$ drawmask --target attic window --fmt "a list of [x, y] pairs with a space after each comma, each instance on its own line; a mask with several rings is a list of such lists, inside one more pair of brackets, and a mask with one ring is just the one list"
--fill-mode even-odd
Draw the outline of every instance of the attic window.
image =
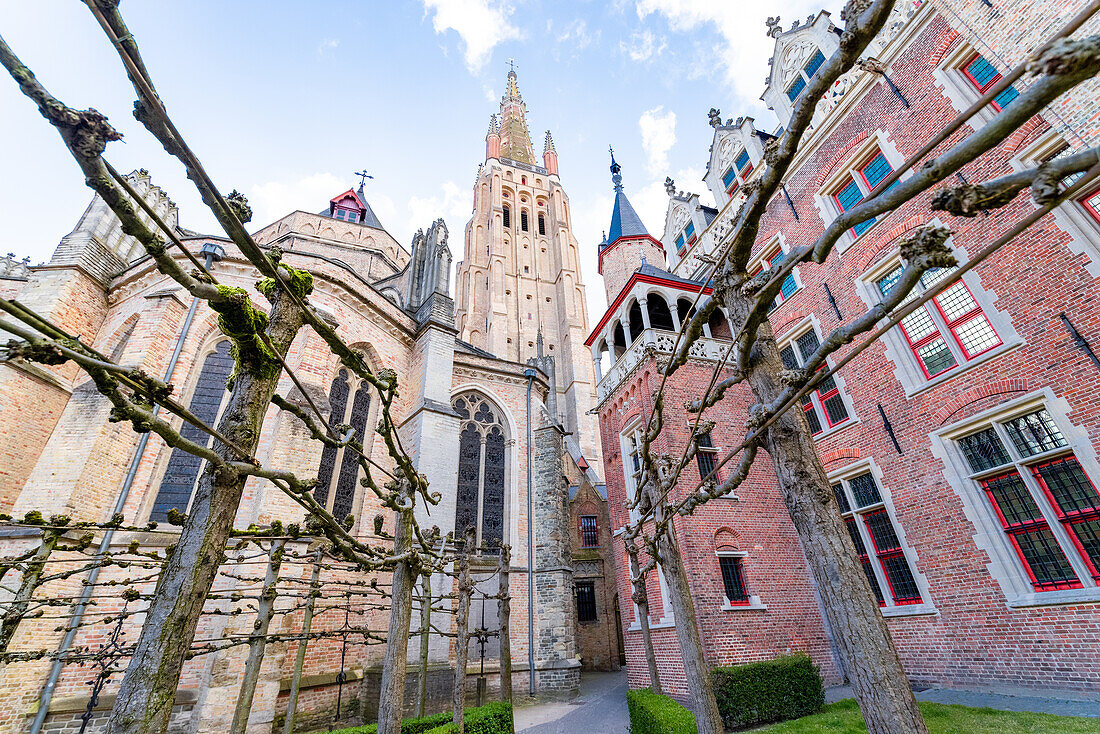
[[735, 160], [733, 165], [729, 168], [723, 176], [723, 184], [728, 195], [732, 197], [740, 185], [744, 183], [753, 168], [748, 152], [746, 150], [742, 150]]
[[807, 85], [809, 81], [826, 60], [820, 50], [816, 50], [808, 61], [799, 72], [791, 86], [787, 90], [787, 95], [792, 104], [797, 99]]
[[335, 212], [335, 218], [339, 220], [355, 223], [359, 221], [359, 214], [358, 212], [338, 207]]
[[676, 238], [676, 248], [678, 253], [683, 251], [693, 245], [697, 238], [693, 221], [689, 222], [681, 234]]

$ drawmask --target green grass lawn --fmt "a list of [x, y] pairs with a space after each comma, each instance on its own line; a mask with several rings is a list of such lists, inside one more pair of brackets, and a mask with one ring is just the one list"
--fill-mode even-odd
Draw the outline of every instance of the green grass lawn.
[[[931, 734], [1100, 734], [1100, 719], [1056, 716], [1045, 714], [1010, 712], [984, 708], [975, 708], [926, 702], [919, 704]], [[849, 699], [826, 706], [822, 713], [754, 730], [771, 734], [858, 734], [867, 732], [855, 700]]]

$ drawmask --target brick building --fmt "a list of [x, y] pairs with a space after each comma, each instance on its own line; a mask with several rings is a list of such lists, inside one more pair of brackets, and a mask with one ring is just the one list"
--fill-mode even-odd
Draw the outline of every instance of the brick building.
[[[458, 320], [449, 282], [451, 262], [447, 226], [440, 219], [416, 234], [408, 250], [387, 232], [369, 204], [363, 185], [335, 195], [320, 212], [295, 211], [254, 231], [258, 245], [282, 249], [285, 262], [315, 274], [313, 302], [375, 369], [392, 368], [402, 381], [394, 412], [403, 445], [443, 500], [418, 520], [459, 536], [472, 524], [480, 545], [511, 544], [511, 645], [516, 692], [526, 691], [532, 652], [539, 694], [566, 694], [576, 689], [579, 677], [567, 473], [599, 484], [595, 418], [585, 415], [593, 400], [592, 368], [581, 345], [588, 326], [568, 207], [549, 133], [542, 167], [535, 165], [515, 72], [510, 73], [498, 128], [489, 131], [460, 273]], [[109, 419], [109, 404], [72, 364], [49, 367], [5, 361], [0, 375], [0, 510], [19, 517], [32, 510], [102, 523], [120, 508], [129, 523], [163, 522], [172, 508], [187, 511], [203, 462]], [[232, 360], [215, 313], [160, 273], [98, 196], [46, 265], [33, 266], [10, 259], [0, 262], [0, 293], [25, 304], [121, 363], [159, 376], [169, 372], [183, 402], [202, 419], [213, 424], [224, 402]], [[338, 517], [355, 516], [352, 533], [368, 537], [375, 514], [388, 514], [360, 483], [355, 459], [313, 441], [297, 417], [270, 407], [256, 455], [267, 465], [320, 479], [315, 495]], [[375, 707], [383, 646], [349, 645], [330, 637], [310, 644], [300, 702], [302, 728], [329, 721], [338, 696], [355, 701], [368, 721]], [[332, 422], [355, 426], [373, 460], [386, 463], [388, 453], [372, 430], [379, 409], [368, 388], [357, 383], [314, 332], [303, 329], [286, 359]], [[173, 731], [214, 731], [228, 728], [247, 649], [237, 646], [187, 662], [177, 697]], [[247, 288], [257, 304], [255, 271], [227, 239], [199, 234], [181, 227], [176, 206], [143, 170], [128, 179], [223, 284]], [[0, 672], [0, 731], [23, 731], [34, 714], [52, 663], [44, 660], [7, 664]], [[269, 731], [283, 710], [297, 643], [269, 644], [248, 731]], [[235, 525], [302, 522], [301, 508], [264, 480], [248, 481]], [[486, 339], [469, 324], [487, 323], [498, 293], [479, 286], [490, 270], [538, 305], [539, 320], [515, 320]], [[46, 710], [45, 731], [61, 730], [83, 712], [92, 671], [67, 665]], [[61, 638], [55, 623], [26, 621], [13, 639], [11, 650], [56, 650]], [[448, 639], [433, 636], [430, 657], [439, 707], [447, 708], [453, 665]], [[251, 620], [204, 617], [197, 638], [245, 633]], [[37, 532], [6, 529], [0, 540], [0, 555], [9, 556], [36, 544]], [[491, 554], [472, 561], [480, 592], [495, 594], [497, 557]], [[174, 539], [162, 530], [155, 534], [119, 533], [116, 546], [165, 547]], [[375, 630], [387, 628], [385, 610], [357, 609], [351, 620]], [[496, 627], [496, 604], [475, 603], [470, 626]], [[331, 609], [315, 621], [314, 630], [333, 630], [345, 623], [341, 609]], [[277, 392], [305, 406], [305, 399], [284, 374]], [[301, 612], [281, 616], [279, 633], [300, 630]], [[335, 588], [348, 578], [326, 568], [321, 587]], [[527, 597], [529, 565], [537, 587], [533, 620]], [[541, 331], [550, 328], [557, 350], [543, 354]], [[80, 632], [76, 645], [95, 644], [101, 629]], [[283, 574], [304, 581], [305, 567], [289, 563]], [[441, 575], [432, 582], [437, 594], [448, 594], [451, 582]], [[497, 670], [495, 639], [486, 650], [491, 675]], [[79, 578], [55, 587], [57, 593], [77, 593]], [[109, 708], [114, 688], [108, 686], [99, 709]], [[528, 621], [535, 631], [535, 650], [528, 651]], [[481, 273], [482, 249], [495, 253]], [[233, 582], [225, 578], [218, 590], [232, 594]], [[342, 690], [335, 675], [342, 670], [348, 675]], [[471, 676], [480, 656], [472, 645]], [[534, 559], [529, 564], [528, 539], [533, 535]], [[536, 247], [553, 255], [522, 254]], [[108, 570], [103, 580], [122, 578]]]
[[[1100, 693], [1100, 672], [1093, 663], [1100, 652], [1100, 421], [1100, 366], [1091, 350], [1100, 346], [1100, 199], [1094, 191], [1063, 205], [894, 328], [801, 403], [835, 495], [907, 671], [915, 683], [1000, 690], [1037, 688]], [[822, 100], [780, 195], [769, 202], [751, 264], [764, 269], [794, 247], [812, 243], [841, 211], [848, 209], [1085, 3], [1020, 2], [1008, 14], [977, 0], [900, 3], [865, 55], [879, 60], [885, 74], [856, 70], [842, 77]], [[610, 307], [588, 339], [597, 368], [597, 397], [612, 527], [628, 523], [624, 500], [633, 491], [638, 426], [650, 414], [661, 362], [699, 289], [716, 234], [738, 210], [740, 187], [764, 170], [763, 149], [773, 135], [756, 129], [753, 118], [722, 119], [715, 112], [705, 182], [714, 206], [668, 182], [669, 203], [663, 233], [651, 237], [625, 198], [619, 166], [611, 165], [616, 191], [611, 233], [599, 251]], [[717, 498], [676, 522], [708, 661], [718, 664], [766, 658], [791, 650], [807, 650], [831, 682], [844, 674], [768, 459], [763, 455], [735, 496]], [[987, 216], [963, 220], [930, 211], [931, 192], [846, 234], [823, 265], [799, 265], [785, 283], [769, 317], [785, 363], [795, 369], [830, 331], [878, 302], [900, 272], [897, 243], [912, 229], [936, 221], [954, 230], [949, 242], [961, 263], [1035, 208], [1027, 194]], [[979, 182], [1097, 142], [1100, 97], [1095, 80], [1080, 86], [960, 173], [966, 181]], [[839, 45], [839, 32], [824, 11], [786, 30], [771, 26], [776, 48], [763, 98], [779, 119], [780, 135], [806, 82]], [[666, 389], [666, 427], [654, 451], [680, 453], [688, 437], [690, 416], [679, 406], [701, 394], [730, 337], [730, 325], [719, 311]], [[751, 395], [743, 384], [706, 415], [716, 423], [697, 465], [683, 475], [689, 488], [742, 438]], [[673, 693], [686, 694], [662, 576], [650, 576], [651, 626], [663, 682]], [[621, 605], [630, 685], [645, 686], [648, 676], [634, 608]], [[956, 143], [1012, 103], [1028, 86], [1026, 76], [949, 139]], [[617, 546], [619, 599], [631, 598], [626, 556]], [[929, 271], [921, 289], [943, 275]]]

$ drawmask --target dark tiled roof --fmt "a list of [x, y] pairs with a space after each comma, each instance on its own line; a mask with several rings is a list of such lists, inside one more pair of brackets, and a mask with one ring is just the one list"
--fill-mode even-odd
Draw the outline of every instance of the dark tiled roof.
[[649, 234], [641, 220], [629, 201], [624, 191], [616, 190], [610, 229], [607, 236], [607, 243], [613, 243], [621, 237], [628, 236], [648, 235]]
[[670, 281], [687, 285], [698, 286], [703, 285], [703, 281], [686, 279], [646, 262], [635, 271], [640, 274], [664, 279]]
[[476, 355], [479, 356], [492, 359], [497, 359], [497, 356], [483, 349], [479, 348], [460, 339], [456, 339], [456, 344], [463, 350]]
[[704, 205], [700, 205], [700, 208], [704, 214], [705, 220], [708, 226], [715, 219], [719, 212], [719, 210], [715, 208], [709, 207]]

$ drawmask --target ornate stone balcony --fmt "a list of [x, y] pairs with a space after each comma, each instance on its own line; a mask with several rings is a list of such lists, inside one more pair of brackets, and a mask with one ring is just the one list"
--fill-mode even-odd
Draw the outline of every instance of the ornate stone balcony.
[[[602, 404], [635, 370], [648, 356], [670, 355], [676, 343], [676, 332], [650, 328], [644, 330], [612, 365], [608, 371], [597, 384], [598, 403]], [[710, 338], [701, 337], [690, 347], [689, 354], [693, 359], [715, 362], [721, 359], [729, 345], [729, 341]]]

